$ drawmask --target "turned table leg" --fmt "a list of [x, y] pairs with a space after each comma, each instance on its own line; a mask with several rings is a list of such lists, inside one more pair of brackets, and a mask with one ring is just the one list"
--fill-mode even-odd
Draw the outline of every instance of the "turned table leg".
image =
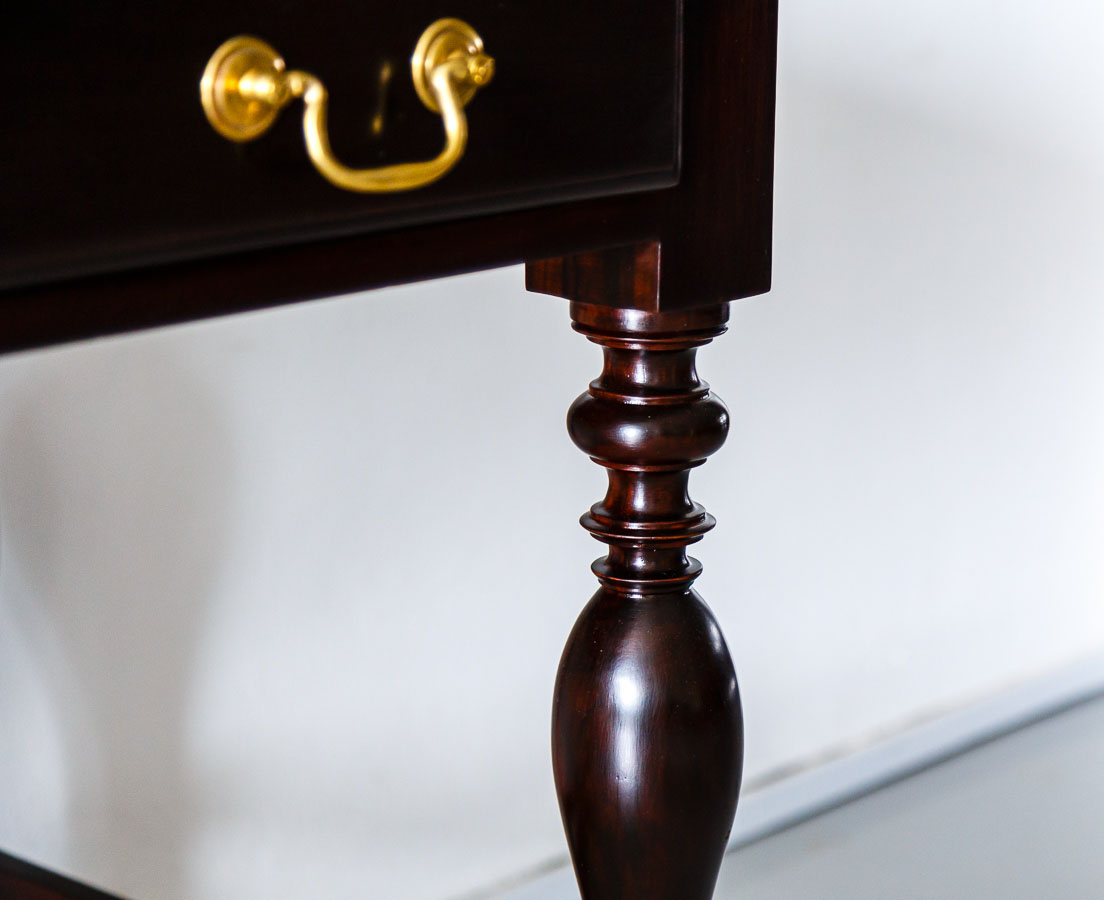
[[[581, 520], [584, 528], [610, 548], [592, 567], [601, 585], [574, 625], [561, 661], [554, 696], [552, 740], [555, 780], [570, 849], [583, 900], [708, 900], [711, 896], [736, 809], [742, 762], [742, 720], [734, 668], [717, 621], [692, 586], [702, 567], [685, 550], [713, 527], [714, 519], [687, 495], [689, 472], [722, 446], [728, 427], [727, 409], [695, 372], [696, 349], [724, 331], [728, 304], [671, 312], [653, 312], [572, 302], [573, 327], [603, 348], [604, 370], [570, 409], [567, 425], [574, 443], [608, 471], [609, 491]], [[557, 294], [565, 286], [549, 284], [543, 263], [530, 265], [530, 287]]]

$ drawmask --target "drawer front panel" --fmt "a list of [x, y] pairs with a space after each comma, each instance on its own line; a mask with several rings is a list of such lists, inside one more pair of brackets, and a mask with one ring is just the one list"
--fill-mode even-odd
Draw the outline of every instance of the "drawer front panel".
[[[373, 3], [315, 2], [100, 2], [40, 0], [24, 6], [0, 36], [0, 68], [6, 87], [0, 105], [0, 138], [4, 171], [0, 179], [0, 289], [90, 274], [536, 206], [562, 201], [661, 188], [678, 182], [682, 3], [677, 0], [554, 0]], [[314, 73], [330, 90], [329, 131], [335, 155], [352, 167], [368, 167], [432, 158], [443, 145], [441, 120], [420, 103], [410, 77], [409, 58], [418, 37], [431, 22], [446, 16], [464, 19], [477, 29], [497, 64], [495, 77], [466, 108], [471, 133], [466, 152], [454, 170], [431, 186], [403, 193], [364, 195], [339, 190], [316, 173], [304, 150], [299, 101], [287, 107], [268, 133], [248, 144], [231, 143], [211, 129], [200, 105], [199, 82], [209, 56], [226, 38], [253, 34], [277, 48], [290, 67]], [[381, 104], [380, 70], [387, 62], [394, 72]], [[382, 113], [382, 133], [373, 135], [371, 122]]]

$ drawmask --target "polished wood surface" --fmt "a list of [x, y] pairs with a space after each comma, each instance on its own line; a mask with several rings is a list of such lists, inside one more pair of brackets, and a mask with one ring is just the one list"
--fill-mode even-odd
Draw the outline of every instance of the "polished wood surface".
[[[652, 240], [663, 244], [662, 289], [653, 302], [665, 310], [717, 303], [767, 291], [770, 281], [776, 14], [776, 0], [716, 0], [685, 5], [683, 28], [683, 95], [680, 179], [675, 187], [406, 229], [323, 241], [308, 239], [281, 247], [0, 291], [0, 352], [155, 326], [485, 268]], [[334, 192], [300, 157], [297, 146], [294, 166], [305, 166], [314, 190]], [[602, 16], [608, 4], [589, 4], [586, 15]], [[473, 118], [491, 90], [502, 86], [498, 82], [472, 104]], [[125, 216], [129, 207], [122, 197], [114, 215]], [[218, 154], [226, 150], [212, 133]], [[495, 42], [511, 39], [499, 32]]]
[[[743, 749], [741, 707], [733, 664], [717, 621], [692, 586], [702, 567], [685, 550], [714, 526], [714, 519], [688, 496], [689, 472], [722, 446], [730, 424], [727, 409], [695, 372], [696, 349], [724, 331], [728, 304], [667, 313], [616, 308], [575, 301], [570, 307], [575, 329], [603, 347], [604, 370], [568, 412], [568, 429], [575, 444], [608, 472], [609, 491], [580, 521], [609, 550], [592, 567], [601, 585], [574, 625], [561, 661], [554, 696], [552, 740], [555, 781], [571, 854], [584, 900], [709, 900], [734, 817], [740, 783]], [[659, 248], [653, 244], [610, 253], [607, 266], [593, 265], [590, 272], [607, 278], [613, 290], [649, 290], [658, 277]], [[532, 267], [533, 282], [547, 265]]]
[[[149, 5], [115, 0], [106, 6], [46, 0], [20, 9], [0, 39], [0, 73], [27, 90], [5, 92], [0, 118], [7, 178], [0, 190], [0, 353], [523, 262], [528, 289], [569, 298], [575, 328], [604, 349], [604, 370], [568, 413], [574, 442], [609, 472], [609, 491], [581, 521], [609, 550], [593, 567], [601, 584], [570, 635], [556, 680], [552, 754], [561, 811], [584, 900], [708, 900], [736, 809], [742, 761], [742, 725], [735, 671], [718, 624], [692, 586], [701, 566], [685, 552], [714, 522], [687, 494], [689, 472], [722, 446], [728, 427], [728, 411], [695, 372], [695, 350], [724, 331], [729, 301], [770, 289], [777, 0], [657, 0], [518, 4], [473, 0], [449, 8], [421, 0], [392, 5], [243, 1], [232, 6]], [[375, 106], [374, 77], [381, 47], [406, 49], [423, 27], [442, 14], [470, 20], [499, 61], [499, 77], [470, 107], [472, 141], [466, 165], [427, 192], [390, 198], [343, 195], [308, 164], [294, 114], [256, 145], [235, 148], [211, 132], [200, 110], [196, 85], [207, 57], [227, 36], [255, 32], [277, 46], [291, 64], [322, 76], [331, 90], [334, 148], [352, 164], [420, 158], [438, 147], [440, 125], [397, 89], [383, 144], [368, 144], [360, 131]], [[13, 861], [0, 860], [0, 896], [30, 900], [108, 900], [107, 896]], [[135, 97], [150, 109], [147, 121], [132, 116]], [[150, 72], [156, 83], [131, 83], [133, 72]], [[107, 14], [114, 30], [93, 27]]]
[[[0, 145], [4, 150], [4, 177], [0, 181], [0, 288], [277, 246], [673, 185], [678, 177], [681, 35], [678, 0], [528, 0], [524, 3], [466, 0], [444, 6], [437, 0], [408, 0], [400, 4], [314, 0], [160, 3], [108, 0], [92, 4], [58, 0], [23, 4], [0, 32], [0, 79], [11, 87], [0, 102]], [[214, 133], [199, 104], [199, 82], [208, 58], [226, 40], [241, 33], [261, 37], [281, 53], [289, 66], [321, 77], [330, 94], [329, 128], [335, 154], [356, 169], [431, 158], [443, 145], [442, 121], [419, 102], [410, 76], [409, 57], [422, 30], [444, 15], [462, 17], [477, 29], [497, 63], [497, 77], [467, 107], [471, 137], [463, 160], [441, 182], [420, 190], [372, 196], [341, 191], [321, 179], [308, 160], [301, 132], [301, 104], [293, 103], [263, 137], [242, 145]], [[385, 62], [394, 70], [382, 108], [379, 69]], [[383, 113], [383, 132], [376, 137], [369, 126], [377, 108]]]

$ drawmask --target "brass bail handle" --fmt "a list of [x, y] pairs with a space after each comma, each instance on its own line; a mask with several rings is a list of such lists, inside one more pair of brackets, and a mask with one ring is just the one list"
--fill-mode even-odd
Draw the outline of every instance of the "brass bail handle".
[[238, 36], [222, 44], [210, 58], [201, 81], [201, 100], [209, 122], [218, 133], [231, 140], [242, 142], [256, 139], [271, 126], [280, 110], [296, 98], [304, 99], [303, 130], [308, 153], [317, 170], [337, 187], [356, 192], [383, 193], [410, 190], [427, 185], [443, 177], [463, 156], [469, 135], [464, 108], [479, 88], [488, 83], [494, 73], [494, 60], [483, 52], [483, 41], [471, 26], [457, 19], [445, 18], [433, 23], [422, 33], [411, 58], [412, 79], [419, 97], [428, 109], [441, 115], [446, 137], [444, 149], [432, 160], [359, 170], [347, 167], [332, 154], [327, 127], [328, 94], [322, 82], [314, 75], [300, 71], [287, 71], [283, 58], [266, 43], [254, 37]]

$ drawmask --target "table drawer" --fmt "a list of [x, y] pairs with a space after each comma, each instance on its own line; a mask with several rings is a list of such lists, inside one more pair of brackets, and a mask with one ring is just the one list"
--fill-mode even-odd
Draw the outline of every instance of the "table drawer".
[[[681, 3], [677, 0], [555, 0], [374, 3], [309, 2], [99, 2], [42, 0], [22, 7], [0, 36], [0, 71], [6, 86], [0, 108], [4, 174], [0, 179], [0, 290], [89, 274], [524, 208], [562, 201], [660, 188], [677, 183], [680, 136]], [[442, 121], [419, 101], [410, 74], [409, 56], [425, 27], [442, 16], [464, 19], [477, 29], [496, 64], [494, 77], [465, 108], [471, 132], [464, 155], [449, 173], [428, 187], [391, 194], [357, 194], [333, 186], [314, 169], [304, 149], [301, 102], [291, 103], [263, 137], [237, 144], [214, 132], [201, 107], [199, 85], [206, 63], [217, 46], [236, 34], [256, 35], [277, 49], [290, 67], [318, 75], [330, 93], [329, 130], [334, 152], [345, 164], [366, 168], [433, 157], [443, 145]], [[394, 73], [381, 101], [381, 69], [387, 62]], [[382, 115], [382, 132], [373, 134], [372, 119]]]

